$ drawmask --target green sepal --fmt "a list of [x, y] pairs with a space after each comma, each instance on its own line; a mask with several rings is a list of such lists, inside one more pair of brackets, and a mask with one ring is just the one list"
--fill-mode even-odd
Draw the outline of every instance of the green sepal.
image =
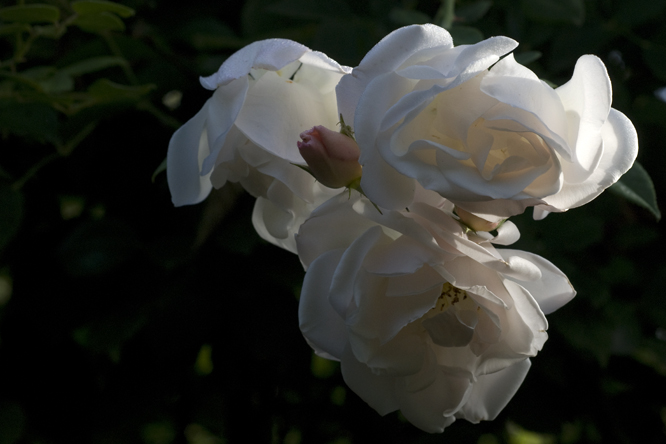
[[355, 140], [354, 133], [351, 126], [346, 124], [342, 115], [341, 113], [340, 116], [340, 120], [338, 124], [341, 126], [340, 133]]

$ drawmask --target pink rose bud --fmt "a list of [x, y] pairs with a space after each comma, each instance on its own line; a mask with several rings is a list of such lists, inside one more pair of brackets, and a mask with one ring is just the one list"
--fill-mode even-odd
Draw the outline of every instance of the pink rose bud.
[[316, 126], [300, 134], [302, 141], [297, 142], [300, 153], [307, 164], [313, 176], [322, 184], [331, 188], [347, 187], [362, 176], [362, 168], [358, 161], [360, 154], [360, 150], [355, 140], [345, 135], [328, 129], [322, 126]]
[[458, 207], [454, 208], [456, 213], [459, 217], [461, 222], [471, 229], [475, 231], [491, 231], [496, 229], [500, 224], [503, 220], [499, 220], [495, 222], [491, 222], [487, 220], [477, 216]]

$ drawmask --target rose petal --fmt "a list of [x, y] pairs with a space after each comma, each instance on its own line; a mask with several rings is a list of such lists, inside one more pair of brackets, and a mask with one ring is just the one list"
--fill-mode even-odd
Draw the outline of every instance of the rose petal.
[[483, 420], [493, 420], [504, 408], [515, 394], [526, 376], [531, 364], [529, 358], [522, 361], [495, 373], [480, 376], [477, 381], [473, 384], [471, 392], [466, 403], [455, 416], [465, 419], [473, 423], [477, 423]]
[[343, 250], [332, 250], [318, 257], [310, 266], [304, 280], [299, 303], [299, 324], [301, 331], [311, 345], [316, 351], [325, 353], [337, 359], [342, 359], [347, 342], [347, 333], [344, 321], [329, 303], [329, 291], [334, 272], [342, 255]]
[[521, 257], [540, 268], [542, 276], [541, 279], [528, 282], [520, 282], [520, 285], [527, 289], [537, 302], [541, 310], [546, 314], [550, 314], [571, 300], [576, 294], [566, 275], [550, 262], [541, 256], [524, 251], [503, 249], [498, 251], [505, 257], [510, 256], [517, 257]]
[[212, 189], [211, 183], [208, 176], [200, 174], [202, 162], [209, 153], [208, 145], [204, 130], [206, 122], [208, 102], [198, 113], [176, 131], [170, 140], [167, 155], [167, 180], [174, 205], [179, 206], [199, 203], [206, 198]]
[[282, 39], [269, 39], [251, 43], [230, 56], [221, 66], [217, 72], [210, 76], [199, 78], [202, 85], [205, 89], [213, 90], [243, 76], [247, 76], [251, 69], [264, 69], [276, 71], [297, 60], [304, 54], [310, 51], [306, 46], [290, 40]]

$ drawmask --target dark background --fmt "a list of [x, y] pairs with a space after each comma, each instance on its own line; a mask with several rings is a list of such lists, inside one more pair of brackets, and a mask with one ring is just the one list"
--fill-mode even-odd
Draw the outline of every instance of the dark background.
[[[259, 239], [250, 223], [253, 199], [233, 185], [215, 192], [199, 206], [173, 208], [163, 172], [150, 179], [164, 158], [172, 132], [196, 113], [211, 94], [199, 85], [198, 76], [212, 74], [232, 52], [255, 40], [273, 37], [291, 38], [352, 67], [387, 33], [409, 23], [442, 22], [440, 1], [358, 0], [139, 1], [121, 1], [137, 13], [128, 17], [113, 11], [116, 25], [73, 21], [62, 35], [36, 38], [23, 59], [9, 62], [28, 35], [54, 22], [30, 22], [31, 31], [7, 30], [13, 20], [0, 20], [0, 415], [0, 444], [101, 443], [403, 443], [666, 443], [666, 270], [664, 234], [643, 175], [631, 176], [647, 204], [641, 207], [610, 191], [586, 206], [534, 222], [529, 214], [514, 218], [523, 236], [514, 247], [542, 255], [565, 271], [579, 295], [550, 318], [549, 338], [515, 398], [495, 421], [474, 425], [459, 420], [440, 436], [423, 433], [394, 413], [382, 418], [345, 386], [336, 363], [314, 358], [298, 329], [297, 306], [303, 271], [297, 257]], [[614, 106], [634, 121], [640, 141], [639, 160], [654, 181], [658, 199], [664, 198], [666, 162], [666, 106], [653, 92], [666, 84], [666, 0], [584, 0], [456, 1], [456, 20], [449, 26], [457, 45], [505, 34], [521, 42], [515, 56], [543, 78], [558, 86], [569, 79], [578, 56], [596, 53], [607, 66], [614, 87]], [[71, 72], [72, 63], [109, 55], [128, 61]], [[69, 1], [44, 1], [60, 10], [56, 26], [75, 16]], [[175, 90], [183, 94], [179, 106], [165, 106], [164, 95]], [[70, 72], [73, 83], [64, 82], [57, 72]]]

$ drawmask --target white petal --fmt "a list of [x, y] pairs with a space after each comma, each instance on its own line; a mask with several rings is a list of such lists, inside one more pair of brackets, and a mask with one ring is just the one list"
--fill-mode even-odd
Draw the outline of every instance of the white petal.
[[379, 226], [373, 226], [351, 243], [344, 253], [335, 272], [331, 286], [330, 297], [331, 303], [336, 310], [342, 316], [346, 318], [350, 305], [352, 299], [364, 297], [364, 295], [355, 292], [356, 284], [356, 275], [362, 264], [368, 251], [378, 243], [386, 241], [386, 237]]
[[379, 131], [384, 112], [404, 94], [409, 91], [412, 86], [411, 82], [393, 73], [389, 73], [378, 77], [368, 85], [368, 89], [359, 102], [354, 123], [354, 127], [357, 141], [361, 150], [359, 161], [364, 168], [361, 184], [362, 189], [371, 201], [383, 208], [390, 209], [402, 209], [409, 205], [413, 199], [415, 187], [414, 180], [399, 173], [386, 162], [377, 150]]
[[467, 346], [470, 342], [474, 334], [475, 323], [471, 327], [459, 321], [453, 310], [448, 310], [433, 317], [426, 319], [422, 322], [423, 327], [427, 330], [434, 343], [443, 347], [460, 347]]
[[[604, 145], [603, 153], [598, 166], [590, 176], [583, 183], [570, 183], [565, 181], [563, 189], [558, 193], [543, 200], [551, 207], [545, 209], [552, 211], [562, 211], [580, 206], [591, 201], [607, 188], [614, 183], [632, 167], [638, 152], [638, 140], [635, 128], [630, 120], [619, 111], [611, 109], [607, 120], [601, 130]], [[567, 161], [562, 162], [566, 178]]]
[[407, 332], [403, 332], [386, 343], [379, 345], [378, 341], [359, 336], [352, 327], [349, 338], [354, 355], [360, 362], [365, 364], [377, 375], [401, 376], [416, 374], [421, 368], [425, 353], [427, 353], [427, 346], [420, 335]]
[[325, 353], [338, 359], [342, 359], [344, 350], [347, 343], [347, 331], [344, 321], [330, 305], [328, 296], [333, 275], [342, 254], [342, 250], [332, 250], [322, 255], [313, 262], [307, 272], [304, 280], [299, 303], [299, 324], [301, 331], [311, 345], [316, 351]]
[[477, 423], [483, 420], [494, 420], [516, 393], [523, 381], [531, 365], [529, 358], [522, 361], [495, 373], [479, 376], [477, 381], [473, 385], [470, 396], [465, 404], [456, 416], [467, 420], [473, 423]]
[[252, 222], [255, 229], [261, 238], [275, 245], [293, 253], [297, 253], [296, 244], [294, 236], [295, 232], [298, 228], [295, 223], [294, 215], [279, 208], [269, 200], [259, 196], [255, 202], [252, 217]]
[[[533, 72], [516, 62], [512, 54], [509, 55], [496, 64], [484, 78], [481, 84], [481, 90], [500, 101], [516, 109], [527, 111], [531, 115], [525, 115], [518, 119], [514, 119], [538, 133], [543, 137], [551, 137], [555, 138], [554, 142], [563, 150], [562, 155], [571, 156], [571, 149], [566, 141], [568, 137], [568, 123], [563, 105], [557, 93], [549, 86], [538, 78]], [[526, 119], [533, 116], [537, 118], [548, 130], [551, 134], [539, 129], [536, 123], [528, 124]], [[496, 116], [492, 118], [497, 120], [501, 116]], [[511, 108], [504, 111], [510, 112]]]
[[[358, 275], [348, 277], [348, 281], [355, 281], [355, 304], [357, 308], [349, 313], [346, 319], [347, 323], [351, 330], [360, 337], [361, 341], [368, 343], [369, 347], [374, 350], [385, 347], [389, 341], [393, 342], [392, 347], [397, 347], [408, 341], [406, 332], [400, 332], [406, 325], [419, 319], [434, 306], [441, 292], [441, 278], [440, 285], [427, 289], [421, 293], [402, 296], [387, 296], [386, 291], [386, 282], [391, 279], [374, 276], [361, 270]], [[355, 354], [360, 361], [370, 364], [367, 357], [363, 359], [354, 346]], [[416, 344], [424, 342], [420, 337], [410, 339]], [[409, 349], [416, 350], [417, 345], [410, 345]], [[376, 353], [370, 351], [366, 356]], [[415, 278], [419, 277], [417, 272]]]
[[546, 331], [548, 327], [548, 323], [538, 304], [531, 294], [521, 285], [507, 279], [504, 283], [505, 287], [510, 293], [514, 303], [514, 309], [507, 313], [508, 318], [507, 325], [511, 328], [507, 331], [502, 330], [505, 335], [505, 340], [512, 350], [527, 357], [536, 355], [548, 338]]
[[347, 347], [341, 361], [341, 372], [346, 384], [360, 397], [381, 415], [385, 415], [400, 408], [395, 391], [396, 377], [389, 376], [385, 375], [379, 376], [373, 373], [368, 366], [359, 362], [354, 356], [349, 347]]
[[208, 102], [198, 113], [176, 131], [170, 140], [167, 155], [167, 180], [172, 197], [172, 201], [175, 206], [179, 206], [199, 203], [206, 198], [212, 189], [209, 175], [202, 176], [200, 173], [203, 160], [209, 153], [205, 130]]
[[348, 122], [353, 122], [355, 118], [356, 107], [358, 100], [366, 86], [378, 75], [396, 70], [411, 56], [432, 48], [440, 48], [444, 50], [453, 46], [450, 34], [442, 28], [431, 24], [417, 25], [404, 27], [394, 31], [385, 37], [367, 53], [359, 65], [351, 73], [342, 78], [337, 88], [338, 106], [340, 111]]
[[597, 166], [602, 149], [602, 142], [600, 130], [607, 118], [610, 111], [612, 98], [611, 84], [605, 66], [597, 56], [585, 55], [578, 59], [571, 80], [555, 90], [560, 97], [566, 112], [575, 120], [569, 124], [572, 131], [570, 145], [575, 147], [574, 152], [577, 165], [588, 174]]
[[[429, 386], [417, 392], [411, 392], [405, 389], [399, 390], [400, 409], [404, 416], [415, 426], [429, 433], [441, 433], [449, 425], [455, 421], [454, 415], [466, 400], [471, 387], [469, 379], [457, 375], [447, 374], [437, 368], [434, 382]], [[424, 366], [424, 372], [428, 368]]]
[[537, 266], [541, 270], [542, 278], [538, 280], [527, 282], [520, 282], [520, 284], [527, 289], [537, 302], [544, 314], [550, 314], [571, 300], [577, 294], [565, 274], [554, 265], [543, 257], [525, 251], [501, 249], [503, 250], [498, 250], [504, 257], [511, 256], [515, 257], [520, 256]]
[[[320, 255], [329, 250], [341, 248], [345, 249], [368, 229], [377, 225], [375, 222], [361, 216], [353, 210], [352, 204], [354, 200], [350, 201], [345, 191], [338, 196], [319, 206], [301, 226], [296, 236], [296, 240], [299, 257], [306, 267]], [[341, 227], [345, 229], [331, 229], [331, 227]]]
[[201, 77], [200, 81], [203, 87], [212, 90], [217, 88], [243, 76], [247, 76], [251, 69], [264, 69], [272, 71], [276, 71], [297, 60], [304, 54], [311, 50], [305, 46], [292, 40], [281, 39], [269, 39], [251, 43], [230, 56], [221, 66], [215, 74], [207, 77]]
[[[208, 142], [210, 149], [210, 153], [203, 162], [202, 171], [203, 174], [208, 174], [213, 168], [223, 147], [231, 151], [239, 147], [233, 146], [225, 145], [226, 139], [244, 104], [249, 87], [247, 76], [233, 81], [217, 89], [208, 103], [207, 124], [207, 130]], [[223, 156], [228, 155], [223, 152]]]
[[497, 229], [498, 233], [499, 234], [490, 240], [493, 244], [504, 245], [510, 245], [518, 241], [520, 237], [520, 233], [516, 225], [512, 222], [507, 220]]
[[[237, 126], [252, 142], [273, 154], [289, 162], [301, 164], [305, 163], [296, 146], [300, 133], [317, 125], [323, 125], [332, 128], [338, 120], [334, 110], [327, 108], [324, 101], [318, 91], [313, 88], [279, 76], [272, 72], [267, 72], [249, 90], [242, 110], [235, 122]], [[330, 104], [335, 104], [331, 99]]]

